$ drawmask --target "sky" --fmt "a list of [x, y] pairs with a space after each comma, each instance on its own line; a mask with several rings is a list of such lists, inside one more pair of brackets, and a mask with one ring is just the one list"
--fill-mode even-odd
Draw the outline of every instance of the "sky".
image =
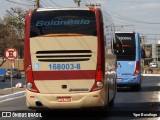
[[[142, 35], [140, 36], [145, 36], [145, 37], [148, 42], [157, 40], [156, 41], [160, 40], [160, 0], [81, 0], [81, 6], [83, 7], [87, 3], [101, 3], [102, 9], [104, 9], [110, 14], [114, 21], [114, 23], [116, 27], [116, 31], [134, 31], [138, 32]], [[26, 10], [27, 10], [34, 7], [34, 0], [0, 0], [0, 18], [3, 18], [6, 13], [6, 10], [8, 10], [12, 7], [20, 7]], [[49, 6], [57, 7], [76, 6], [73, 0], [40, 0], [40, 4], [44, 7]], [[17, 4], [17, 2], [19, 3], [21, 4]], [[13, 2], [8, 2], [11, 1]]]

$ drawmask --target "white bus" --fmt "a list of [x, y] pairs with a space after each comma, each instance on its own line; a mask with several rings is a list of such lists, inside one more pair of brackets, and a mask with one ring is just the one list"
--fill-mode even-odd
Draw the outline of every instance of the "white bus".
[[106, 108], [106, 105], [113, 104], [116, 93], [116, 54], [115, 56], [114, 51], [113, 45], [115, 41], [115, 36], [114, 25], [108, 14], [102, 14], [101, 9], [97, 8], [65, 8], [61, 9], [47, 8], [38, 8], [40, 9], [29, 10], [26, 16], [25, 27], [25, 61], [26, 83], [26, 98], [27, 106], [32, 109], [37, 109], [41, 108], [48, 109], [66, 109], [95, 107]]

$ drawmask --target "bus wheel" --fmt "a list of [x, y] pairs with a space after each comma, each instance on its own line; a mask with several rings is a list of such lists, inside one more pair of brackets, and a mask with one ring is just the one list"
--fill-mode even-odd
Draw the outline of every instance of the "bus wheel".
[[112, 107], [114, 104], [114, 97], [109, 103], [109, 107]]

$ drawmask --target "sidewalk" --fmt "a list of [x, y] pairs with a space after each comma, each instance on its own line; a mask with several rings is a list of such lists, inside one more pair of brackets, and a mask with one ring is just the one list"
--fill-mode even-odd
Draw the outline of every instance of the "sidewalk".
[[142, 74], [142, 76], [160, 76], [160, 74]]
[[22, 96], [26, 95], [25, 94], [25, 89], [27, 88], [23, 87], [25, 88], [13, 88], [13, 92], [11, 88], [4, 89], [0, 89], [0, 102], [11, 99]]

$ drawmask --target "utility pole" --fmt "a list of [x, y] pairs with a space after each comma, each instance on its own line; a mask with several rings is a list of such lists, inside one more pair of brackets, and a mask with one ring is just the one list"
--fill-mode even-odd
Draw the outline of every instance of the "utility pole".
[[155, 35], [155, 60], [157, 64], [158, 62], [158, 45], [157, 40]]
[[36, 5], [35, 3], [36, 9], [38, 9], [40, 5], [39, 0], [37, 0], [35, 1]]
[[77, 2], [78, 7], [80, 7], [81, 3], [80, 5], [81, 1], [82, 0], [73, 0], [76, 4]]
[[[140, 42], [141, 46], [141, 49], [145, 50], [144, 51], [144, 53], [147, 53], [146, 50], [147, 52], [146, 48], [145, 37], [146, 37], [148, 36], [144, 36], [142, 33], [141, 40], [141, 44]], [[144, 71], [145, 62], [145, 58], [143, 58], [141, 62], [142, 64], [142, 71]]]

